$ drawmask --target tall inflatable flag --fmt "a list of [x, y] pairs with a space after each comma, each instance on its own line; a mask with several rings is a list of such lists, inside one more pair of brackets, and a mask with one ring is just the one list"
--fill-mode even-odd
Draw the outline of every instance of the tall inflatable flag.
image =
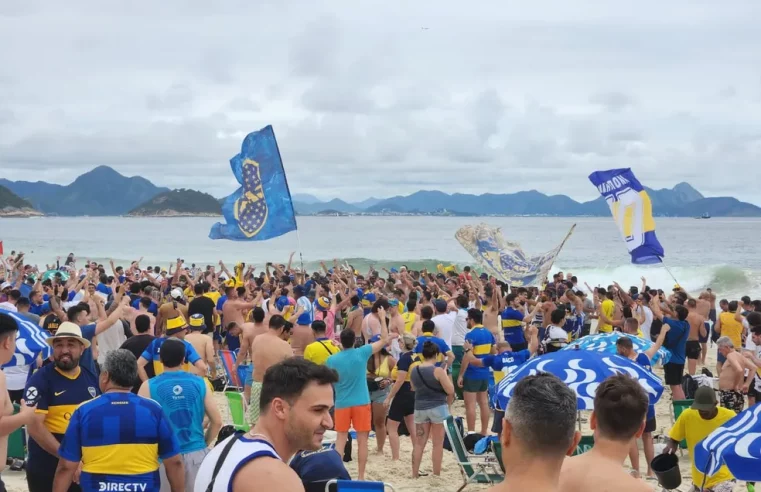
[[241, 187], [228, 197], [222, 206], [222, 211], [226, 220], [226, 224], [218, 223], [214, 224], [209, 235], [210, 239], [249, 240], [267, 240], [297, 229], [296, 221], [291, 197], [278, 147], [272, 126], [267, 127], [247, 135], [242, 144], [241, 152], [230, 160], [232, 171]]
[[664, 251], [655, 234], [655, 223], [652, 212], [652, 203], [646, 191], [629, 168], [594, 172], [589, 175], [589, 179], [607, 202], [616, 223], [630, 253], [632, 264], [659, 264], [664, 256]]

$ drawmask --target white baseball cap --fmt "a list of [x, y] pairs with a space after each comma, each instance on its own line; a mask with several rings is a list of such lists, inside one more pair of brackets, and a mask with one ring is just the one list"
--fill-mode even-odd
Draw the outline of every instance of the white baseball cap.
[[6, 281], [7, 282], [3, 282], [0, 286], [0, 291], [4, 290], [7, 288], [11, 287], [12, 285], [11, 283]]
[[170, 294], [172, 298], [177, 299], [181, 299], [183, 296], [183, 292], [182, 290], [178, 288], [175, 288], [171, 290]]

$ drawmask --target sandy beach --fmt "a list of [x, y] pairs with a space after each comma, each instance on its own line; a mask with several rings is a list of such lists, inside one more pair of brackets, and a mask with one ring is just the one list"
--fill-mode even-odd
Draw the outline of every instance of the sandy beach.
[[[411, 479], [411, 458], [412, 446], [409, 437], [401, 437], [401, 461], [392, 462], [388, 443], [386, 443], [383, 456], [374, 454], [375, 444], [374, 439], [370, 438], [370, 450], [367, 467], [367, 479], [382, 481], [393, 485], [397, 492], [429, 492], [456, 491], [463, 483], [461, 474], [452, 453], [445, 451], [441, 477], [431, 475], [417, 479]], [[667, 435], [672, 423], [670, 394], [667, 389], [663, 396], [656, 406], [657, 427], [654, 436]], [[14, 472], [7, 470], [2, 472], [2, 478], [9, 492], [18, 492], [27, 491], [25, 472]], [[679, 457], [683, 483], [678, 490], [687, 491], [691, 486], [690, 458], [686, 451]], [[226, 423], [232, 423], [224, 394], [218, 393], [216, 396], [220, 410]], [[715, 374], [716, 356], [716, 347], [709, 347], [706, 365]], [[430, 473], [431, 469], [430, 442], [423, 459], [421, 470]], [[588, 425], [588, 412], [582, 412], [582, 435], [591, 435]], [[456, 401], [453, 408], [455, 415], [464, 417], [465, 411], [463, 401]], [[356, 449], [353, 454], [355, 460], [347, 464], [347, 468], [352, 477], [357, 475]], [[640, 445], [640, 470], [643, 474], [646, 470], [646, 461]], [[471, 485], [465, 490], [485, 490], [489, 486]], [[655, 367], [656, 373], [662, 378], [664, 373], [661, 367]], [[656, 480], [648, 480], [655, 490], [659, 490]], [[744, 490], [744, 484], [739, 483], [734, 490]], [[629, 470], [628, 459], [625, 466]]]

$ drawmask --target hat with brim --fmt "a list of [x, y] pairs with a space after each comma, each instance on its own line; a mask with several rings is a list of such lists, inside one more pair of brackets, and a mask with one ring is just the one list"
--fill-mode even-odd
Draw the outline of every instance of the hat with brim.
[[82, 336], [81, 328], [73, 322], [62, 322], [58, 328], [55, 335], [51, 336], [46, 339], [46, 343], [51, 346], [53, 346], [56, 339], [75, 339], [84, 345], [85, 350], [91, 346], [91, 342]]
[[191, 314], [188, 324], [191, 330], [200, 330], [205, 328], [205, 319], [203, 315], [199, 313], [197, 313], [192, 315]]
[[167, 325], [166, 332], [167, 336], [171, 336], [175, 334], [188, 328], [187, 324], [182, 316], [178, 316], [167, 320]]
[[713, 388], [709, 386], [701, 386], [695, 391], [694, 400], [690, 408], [699, 411], [710, 411], [717, 407], [717, 400], [715, 392]]

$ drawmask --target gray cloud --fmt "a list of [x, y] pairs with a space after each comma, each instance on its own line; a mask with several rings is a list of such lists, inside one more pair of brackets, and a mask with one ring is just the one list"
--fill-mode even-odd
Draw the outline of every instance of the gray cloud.
[[645, 0], [632, 7], [617, 2], [542, 0], [511, 10], [491, 0], [463, 8], [455, 1], [406, 4], [402, 16], [397, 5], [373, 0], [358, 3], [338, 0], [328, 10], [305, 0], [250, 2], [231, 0], [218, 5], [198, 0], [139, 1], [119, 4], [82, 0], [63, 3], [14, 0], [0, 3], [0, 43], [14, 48], [0, 52], [0, 174], [10, 179], [42, 179], [66, 183], [95, 165], [109, 165], [126, 175], [142, 175], [163, 186], [197, 188], [221, 197], [237, 187], [228, 165], [245, 134], [271, 123], [275, 128], [292, 190], [328, 198], [361, 199], [369, 195], [389, 196], [434, 188], [449, 192], [496, 193], [533, 189], [587, 200], [596, 196], [586, 177], [593, 170], [629, 166], [648, 187], [661, 188], [687, 180], [707, 196], [728, 194], [761, 204], [755, 192], [737, 186], [737, 176], [757, 177], [761, 153], [759, 32], [760, 3], [740, 0], [695, 6], [688, 0], [664, 2]]

